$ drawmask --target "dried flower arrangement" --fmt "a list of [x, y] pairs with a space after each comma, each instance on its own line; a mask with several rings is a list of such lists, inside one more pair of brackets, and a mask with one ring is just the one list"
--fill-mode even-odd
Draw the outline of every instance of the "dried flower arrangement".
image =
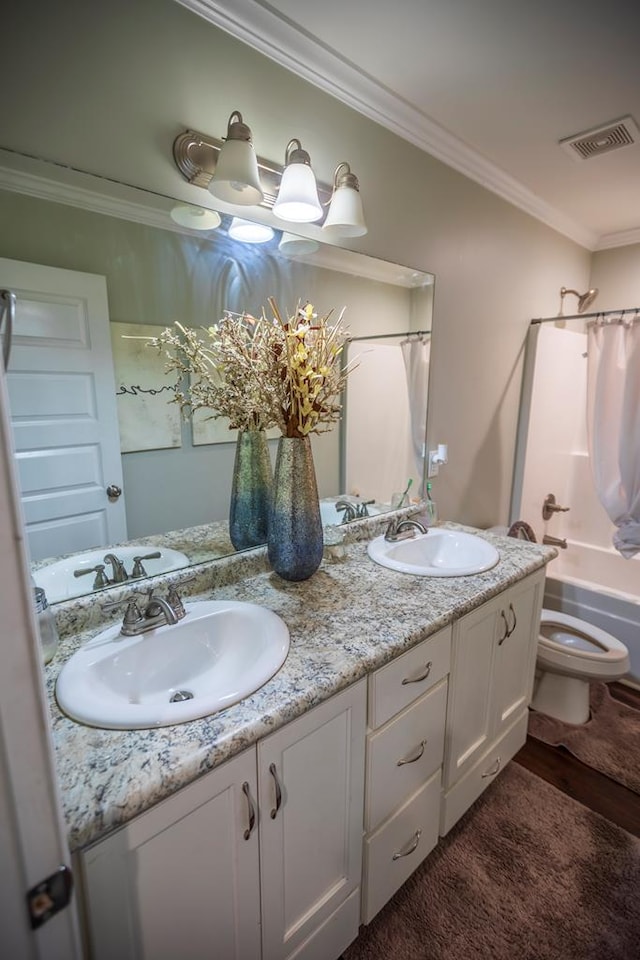
[[213, 418], [228, 417], [230, 430], [260, 430], [275, 426], [275, 420], [268, 410], [264, 395], [268, 363], [272, 348], [273, 336], [267, 325], [249, 316], [228, 315], [207, 329], [186, 328], [178, 322], [174, 323], [176, 330], [167, 327], [159, 336], [150, 341], [150, 345], [164, 351], [166, 358], [165, 373], [176, 372], [180, 380], [185, 374], [190, 376], [187, 392], [176, 386], [174, 401], [179, 404], [184, 415], [189, 416], [197, 410], [209, 410]]
[[199, 409], [211, 409], [213, 417], [224, 416], [229, 417], [231, 429], [265, 429], [276, 425], [284, 437], [304, 437], [312, 433], [326, 432], [341, 418], [340, 394], [354, 365], [342, 367], [342, 354], [348, 335], [342, 325], [343, 311], [335, 324], [330, 324], [331, 313], [318, 318], [310, 304], [298, 309], [292, 318], [283, 319], [274, 299], [268, 301], [274, 315], [272, 319], [230, 314], [206, 331], [207, 341], [201, 340], [201, 332], [175, 323], [178, 333], [168, 328], [151, 343], [161, 349], [168, 346], [166, 370], [191, 375], [188, 394], [176, 389], [175, 400], [187, 414]]

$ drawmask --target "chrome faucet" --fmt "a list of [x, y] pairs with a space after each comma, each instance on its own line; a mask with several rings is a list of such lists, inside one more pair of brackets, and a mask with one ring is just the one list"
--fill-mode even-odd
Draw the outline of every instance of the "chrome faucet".
[[343, 499], [336, 500], [335, 507], [336, 511], [344, 513], [340, 524], [345, 524], [355, 520], [358, 516], [358, 511], [357, 506], [350, 501]]
[[417, 531], [421, 534], [427, 534], [427, 529], [420, 521], [409, 518], [398, 520], [394, 517], [390, 522], [384, 535], [385, 540], [391, 542], [415, 537]]
[[120, 633], [124, 636], [133, 636], [141, 634], [163, 625], [175, 625], [187, 614], [176, 590], [172, 587], [166, 599], [154, 595], [152, 590], [148, 592], [146, 605], [141, 612], [136, 599], [129, 600]]
[[113, 584], [126, 582], [128, 578], [123, 562], [113, 553], [110, 553], [104, 556], [103, 560], [105, 564], [110, 564], [112, 569], [111, 582]]

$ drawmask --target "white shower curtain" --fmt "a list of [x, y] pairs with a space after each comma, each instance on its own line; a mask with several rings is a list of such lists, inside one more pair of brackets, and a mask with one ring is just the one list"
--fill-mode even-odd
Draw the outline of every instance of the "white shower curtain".
[[588, 375], [587, 416], [590, 459], [596, 490], [601, 502], [617, 529], [613, 539], [614, 546], [627, 560], [640, 551], [640, 323], [636, 317], [633, 321], [617, 320], [613, 322], [596, 321], [588, 325]]
[[406, 371], [411, 425], [412, 448], [418, 476], [422, 480], [424, 464], [428, 384], [430, 351], [430, 340], [422, 336], [414, 339], [410, 338], [400, 343]]

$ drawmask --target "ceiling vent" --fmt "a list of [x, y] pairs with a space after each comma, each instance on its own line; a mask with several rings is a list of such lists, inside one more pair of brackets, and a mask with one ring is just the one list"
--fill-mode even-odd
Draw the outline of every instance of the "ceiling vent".
[[561, 140], [559, 145], [576, 160], [585, 160], [625, 147], [640, 143], [640, 131], [632, 117], [627, 116], [586, 132]]

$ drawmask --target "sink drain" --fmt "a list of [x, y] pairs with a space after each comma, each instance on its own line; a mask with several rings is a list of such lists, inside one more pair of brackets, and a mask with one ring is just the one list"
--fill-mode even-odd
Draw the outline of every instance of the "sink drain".
[[185, 701], [193, 699], [194, 695], [193, 693], [187, 690], [179, 690], [181, 691], [176, 691], [170, 699], [170, 702], [173, 703]]

